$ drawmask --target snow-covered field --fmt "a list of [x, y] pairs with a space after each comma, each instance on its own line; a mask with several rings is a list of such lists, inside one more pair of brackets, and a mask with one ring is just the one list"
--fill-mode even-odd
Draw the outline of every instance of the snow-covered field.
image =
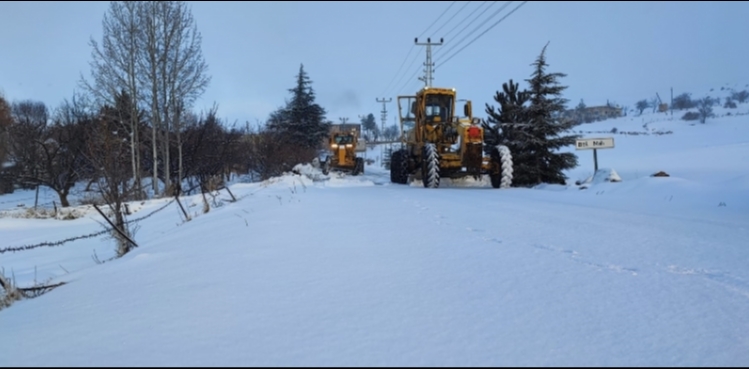
[[[749, 366], [749, 114], [749, 103], [734, 109], [715, 108], [717, 116], [703, 124], [679, 120], [683, 112], [626, 117], [577, 127], [588, 137], [614, 137], [616, 148], [597, 151], [601, 174], [616, 172], [623, 181], [612, 184], [595, 177], [581, 188], [573, 183], [593, 176], [592, 151], [579, 151], [580, 166], [569, 172], [569, 185], [497, 190], [483, 183], [445, 180], [439, 189], [389, 184], [389, 174], [377, 164], [367, 166], [365, 175], [314, 181], [304, 175], [289, 175], [260, 183], [235, 183], [230, 189], [240, 200], [230, 203], [227, 192], [220, 193], [209, 213], [203, 214], [200, 196], [182, 198], [194, 219], [185, 223], [176, 202], [156, 200], [133, 205], [132, 220], [162, 209], [139, 223], [135, 238], [140, 248], [114, 261], [115, 243], [104, 235], [72, 241], [59, 246], [0, 253], [0, 267], [21, 287], [40, 282], [69, 282], [37, 298], [22, 300], [0, 311], [0, 366], [398, 366]], [[0, 196], [0, 250], [100, 232], [102, 219], [94, 210], [75, 220], [23, 219], [17, 204], [34, 205], [33, 190]], [[41, 190], [39, 204], [57, 200], [53, 192]], [[640, 135], [609, 134], [615, 126], [619, 132], [638, 131]], [[366, 154], [371, 158], [381, 155], [378, 147]], [[649, 176], [663, 170], [671, 177]]]

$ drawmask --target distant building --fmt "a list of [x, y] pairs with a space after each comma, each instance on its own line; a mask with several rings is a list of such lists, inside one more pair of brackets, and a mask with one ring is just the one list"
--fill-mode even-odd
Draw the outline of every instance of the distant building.
[[568, 110], [563, 114], [564, 118], [571, 119], [583, 123], [588, 123], [607, 119], [620, 117], [624, 115], [621, 107], [608, 105], [604, 105], [602, 106], [587, 107], [580, 109], [574, 109]]

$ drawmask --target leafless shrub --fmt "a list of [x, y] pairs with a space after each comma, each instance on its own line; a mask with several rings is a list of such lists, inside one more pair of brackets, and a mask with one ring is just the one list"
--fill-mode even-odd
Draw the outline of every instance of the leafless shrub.
[[36, 283], [31, 287], [27, 287], [23, 288], [16, 285], [14, 278], [9, 279], [4, 274], [4, 270], [0, 270], [0, 310], [11, 306], [15, 302], [24, 299], [34, 298], [42, 295], [50, 291], [55, 288], [65, 284], [65, 282], [53, 283], [49, 281], [42, 283]]

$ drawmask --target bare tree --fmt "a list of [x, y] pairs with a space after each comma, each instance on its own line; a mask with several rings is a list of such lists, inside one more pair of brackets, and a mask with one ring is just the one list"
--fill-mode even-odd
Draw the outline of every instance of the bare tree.
[[139, 60], [142, 56], [141, 13], [143, 2], [139, 1], [112, 1], [103, 21], [103, 35], [101, 47], [92, 37], [90, 44], [93, 49], [92, 54], [93, 59], [90, 63], [93, 84], [81, 78], [81, 83], [96, 99], [100, 106], [105, 104], [114, 105], [116, 97], [124, 90], [132, 101], [129, 105], [133, 110], [128, 114], [133, 119], [128, 122], [121, 122], [128, 128], [130, 137], [130, 156], [132, 175], [138, 193], [138, 197], [142, 197], [140, 158], [140, 140], [137, 104], [139, 97], [138, 75], [141, 73], [139, 69]]
[[173, 40], [166, 39], [166, 44], [174, 45], [171, 50], [166, 50], [168, 56], [167, 60], [170, 67], [166, 77], [168, 84], [168, 98], [167, 102], [174, 121], [174, 129], [176, 134], [178, 154], [178, 173], [176, 178], [181, 179], [183, 171], [181, 133], [182, 129], [181, 121], [185, 111], [191, 108], [194, 102], [205, 90], [210, 82], [210, 77], [206, 75], [208, 67], [203, 57], [201, 48], [202, 36], [198, 31], [192, 15], [185, 2], [171, 2], [174, 12], [169, 20]]
[[706, 123], [706, 119], [714, 116], [712, 105], [716, 102], [709, 97], [705, 97], [698, 101], [698, 109], [699, 119], [702, 124]]
[[12, 174], [6, 173], [6, 161], [9, 149], [9, 137], [8, 132], [12, 123], [11, 106], [5, 99], [1, 93], [0, 96], [0, 194], [7, 193], [12, 193], [14, 189], [13, 186], [14, 179]]
[[259, 179], [264, 180], [291, 171], [296, 164], [301, 163], [308, 162], [310, 157], [315, 157], [317, 153], [316, 149], [289, 145], [288, 140], [282, 132], [266, 127], [262, 127], [253, 132], [249, 132], [245, 138], [246, 142], [241, 145], [248, 151], [247, 156], [239, 160], [246, 162], [249, 170], [252, 174], [258, 175]]
[[748, 101], [749, 101], [749, 91], [745, 90], [741, 90], [743, 91], [735, 92], [737, 91], [732, 91], [731, 97], [732, 99], [737, 101], [742, 104]]
[[656, 97], [654, 97], [650, 99], [648, 103], [649, 103], [649, 107], [652, 107], [653, 109], [652, 113], [656, 113], [659, 105], [659, 99]]
[[140, 36], [142, 40], [142, 49], [144, 53], [143, 57], [139, 59], [139, 66], [143, 72], [139, 76], [139, 81], [144, 87], [144, 93], [141, 97], [145, 104], [150, 108], [149, 113], [151, 128], [152, 172], [152, 189], [155, 195], [158, 191], [158, 133], [161, 128], [161, 118], [158, 88], [159, 44], [161, 39], [159, 34], [157, 8], [154, 2], [149, 2], [140, 9], [140, 18], [142, 22], [142, 26]]
[[225, 162], [222, 157], [222, 146], [224, 139], [225, 131], [220, 121], [217, 116], [217, 107], [214, 105], [203, 118], [202, 116], [191, 129], [186, 130], [186, 149], [185, 174], [197, 179], [200, 189], [204, 191], [210, 179], [221, 174]]
[[69, 207], [68, 195], [82, 174], [88, 174], [82, 155], [82, 151], [85, 144], [85, 131], [90, 118], [85, 101], [74, 95], [72, 102], [65, 100], [48, 124], [48, 114], [46, 106], [42, 102], [26, 101], [14, 104], [14, 122], [10, 129], [13, 145], [13, 158], [15, 166], [11, 174], [17, 182], [27, 187], [47, 186], [58, 194], [62, 207]]
[[648, 100], [644, 99], [639, 101], [635, 104], [636, 109], [638, 110], [640, 115], [642, 115], [643, 111], [652, 105], [650, 103]]
[[137, 246], [132, 241], [132, 235], [125, 222], [124, 213], [126, 212], [125, 203], [135, 195], [135, 186], [131, 181], [128, 167], [129, 147], [127, 133], [121, 130], [122, 122], [117, 121], [129, 113], [130, 109], [127, 105], [129, 98], [123, 95], [116, 107], [104, 106], [90, 128], [87, 133], [85, 157], [97, 171], [98, 187], [102, 198], [112, 211], [114, 218], [113, 225], [116, 229], [113, 235], [118, 242], [117, 255], [122, 256]]
[[[144, 168], [151, 167], [153, 193], [159, 193], [158, 182], [161, 177], [168, 190], [173, 173], [171, 162], [171, 136], [176, 135], [179, 166], [181, 173], [181, 118], [191, 107], [195, 99], [203, 93], [210, 80], [206, 75], [207, 65], [203, 59], [200, 46], [201, 38], [186, 2], [182, 1], [112, 1], [103, 22], [104, 34], [101, 47], [92, 39], [93, 54], [92, 69], [93, 84], [83, 81], [83, 85], [96, 96], [100, 106], [115, 104], [115, 97], [122, 91], [126, 92], [132, 101], [129, 124], [131, 167], [136, 186], [140, 186], [141, 164]], [[140, 152], [140, 121], [137, 117], [138, 102], [148, 107], [146, 117], [151, 125], [150, 154]], [[149, 166], [142, 161], [141, 155], [153, 163]]]
[[684, 110], [693, 108], [697, 106], [698, 101], [692, 100], [690, 93], [683, 93], [673, 98], [673, 108], [679, 110]]
[[[207, 67], [202, 55], [201, 46], [202, 40], [186, 1], [154, 1], [145, 3], [143, 14], [143, 33], [145, 57], [142, 59], [144, 63], [144, 83], [150, 95], [145, 98], [151, 105], [152, 120], [154, 127], [152, 140], [157, 141], [156, 132], [163, 132], [161, 143], [163, 159], [163, 177], [166, 191], [171, 187], [170, 133], [174, 130], [177, 136], [179, 163], [179, 172], [176, 178], [181, 178], [182, 165], [181, 160], [181, 116], [206, 89], [211, 79], [206, 75]], [[156, 155], [157, 149], [154, 145], [154, 165], [157, 166]]]
[[33, 188], [39, 184], [32, 179], [41, 177], [43, 169], [42, 163], [44, 155], [40, 143], [42, 143], [49, 119], [49, 113], [46, 105], [42, 102], [28, 100], [19, 102], [14, 102], [11, 106], [11, 112], [13, 119], [13, 123], [10, 127], [10, 156], [18, 168], [18, 174], [21, 180], [19, 184], [25, 188]]
[[10, 104], [6, 101], [4, 97], [0, 93], [0, 171], [8, 153], [8, 146], [9, 144], [7, 134], [8, 134], [8, 130], [12, 123], [11, 108]]
[[46, 186], [53, 190], [58, 194], [61, 206], [66, 207], [70, 206], [68, 199], [70, 191], [79, 179], [81, 174], [85, 173], [83, 152], [86, 141], [85, 131], [91, 127], [91, 117], [86, 108], [85, 102], [74, 96], [72, 102], [65, 100], [52, 119], [52, 124], [45, 129], [40, 140], [36, 142], [43, 155], [40, 162], [41, 170], [36, 177], [26, 179], [36, 184]]
[[398, 126], [394, 125], [390, 125], [392, 126], [387, 127], [383, 133], [383, 137], [384, 136], [386, 140], [392, 141], [397, 139], [399, 134], [399, 130]]

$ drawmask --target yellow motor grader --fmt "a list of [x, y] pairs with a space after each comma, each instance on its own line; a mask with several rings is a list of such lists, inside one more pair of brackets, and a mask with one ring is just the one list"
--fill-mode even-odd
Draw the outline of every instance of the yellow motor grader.
[[[438, 188], [440, 183], [440, 178], [456, 178], [471, 176], [477, 179], [483, 175], [488, 175], [493, 188], [506, 188], [511, 186], [513, 170], [511, 153], [506, 146], [500, 145], [484, 150], [484, 133], [480, 119], [472, 116], [471, 102], [467, 101], [464, 107], [464, 118], [455, 113], [456, 97], [455, 88], [424, 87], [413, 96], [398, 96], [398, 103], [402, 136], [400, 149], [392, 153], [390, 169], [392, 183], [407, 184], [413, 179], [421, 179], [425, 188]], [[489, 156], [484, 156], [485, 151], [491, 152]]]
[[322, 164], [322, 168], [323, 174], [328, 175], [331, 171], [335, 171], [355, 175], [364, 174], [364, 159], [356, 156], [358, 140], [357, 133], [353, 130], [349, 132], [331, 132], [329, 140], [329, 147], [331, 154], [327, 156], [325, 160]]

